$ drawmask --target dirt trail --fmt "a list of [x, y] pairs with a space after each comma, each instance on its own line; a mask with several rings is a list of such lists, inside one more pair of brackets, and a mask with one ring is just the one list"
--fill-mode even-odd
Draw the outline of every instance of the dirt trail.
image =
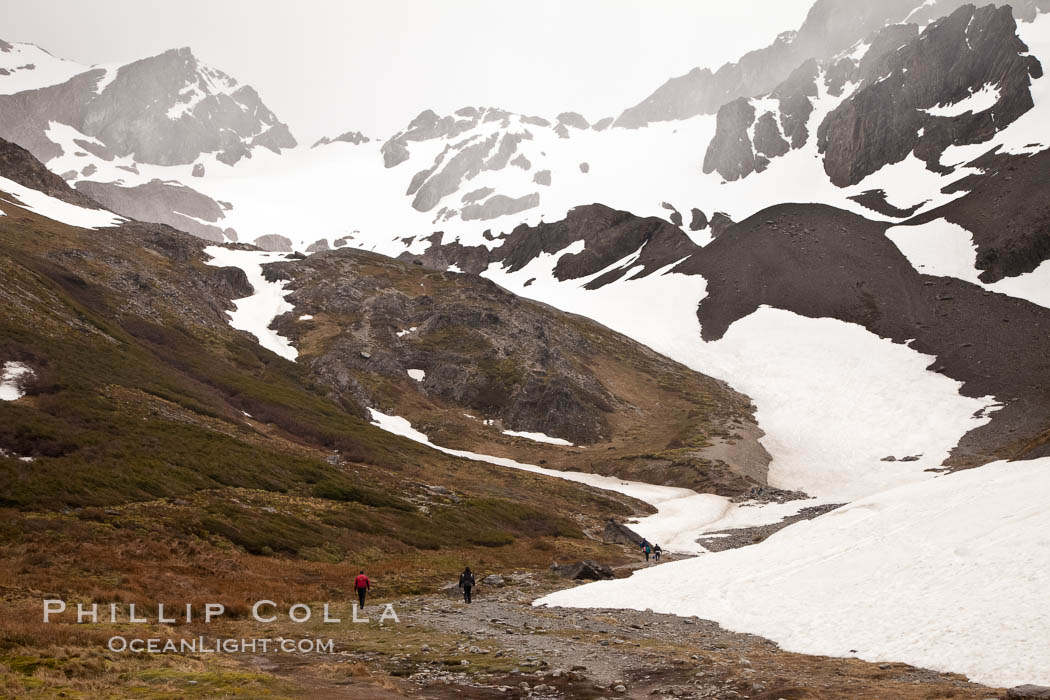
[[[420, 596], [393, 601], [401, 622], [378, 631], [337, 642], [335, 655], [276, 659], [254, 657], [252, 665], [292, 680], [312, 697], [541, 698], [850, 698], [1003, 698], [1003, 691], [967, 682], [962, 676], [937, 673], [897, 663], [871, 664], [857, 659], [810, 656], [785, 652], [767, 639], [726, 631], [712, 621], [625, 610], [535, 608], [530, 603], [541, 595], [573, 584], [544, 573], [522, 572], [505, 576], [505, 587], [479, 586], [472, 605], [450, 595]], [[640, 568], [644, 562], [620, 568]]]

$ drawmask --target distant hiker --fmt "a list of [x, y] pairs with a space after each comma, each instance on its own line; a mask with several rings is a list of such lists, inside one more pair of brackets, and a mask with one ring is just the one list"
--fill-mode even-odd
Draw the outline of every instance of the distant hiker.
[[465, 603], [471, 603], [472, 599], [471, 595], [472, 589], [476, 584], [476, 580], [469, 567], [466, 567], [464, 571], [461, 574], [459, 580], [459, 587], [463, 589]]
[[653, 556], [655, 562], [659, 562], [661, 557], [662, 551], [661, 547], [657, 543], [653, 548]]
[[357, 592], [359, 600], [359, 606], [362, 610], [365, 604], [366, 593], [370, 588], [370, 581], [367, 575], [361, 570], [355, 579], [354, 584], [354, 588]]
[[651, 545], [646, 541], [643, 546], [643, 550], [645, 557], [645, 562], [649, 562], [650, 558], [650, 554], [652, 550]]

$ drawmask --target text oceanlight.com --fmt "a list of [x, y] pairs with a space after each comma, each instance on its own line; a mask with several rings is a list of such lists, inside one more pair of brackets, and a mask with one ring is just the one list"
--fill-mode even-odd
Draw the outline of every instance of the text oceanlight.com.
[[152, 653], [268, 653], [272, 652], [295, 653], [334, 653], [334, 639], [240, 638], [216, 638], [212, 639], [201, 637], [185, 639], [133, 638], [114, 636], [108, 640], [107, 647], [111, 652]]

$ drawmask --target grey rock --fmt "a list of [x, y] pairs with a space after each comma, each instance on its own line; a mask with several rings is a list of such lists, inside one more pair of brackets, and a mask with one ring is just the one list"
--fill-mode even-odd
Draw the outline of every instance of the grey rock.
[[254, 240], [254, 245], [264, 250], [272, 252], [292, 252], [292, 241], [286, 237], [278, 234], [268, 234], [259, 237]]

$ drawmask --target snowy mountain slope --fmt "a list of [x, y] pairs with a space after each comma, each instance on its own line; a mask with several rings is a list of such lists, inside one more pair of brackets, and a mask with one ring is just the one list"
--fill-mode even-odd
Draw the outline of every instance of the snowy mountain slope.
[[[687, 74], [672, 78], [635, 106], [626, 109], [616, 120], [616, 125], [628, 128], [640, 128], [656, 122], [688, 119], [701, 114], [714, 114], [724, 105], [742, 97], [747, 98], [768, 93], [806, 62], [812, 60], [825, 61], [864, 44], [872, 34], [889, 25], [911, 23], [923, 27], [933, 20], [947, 15], [966, 4], [968, 0], [894, 0], [879, 2], [855, 2], [848, 0], [819, 0], [813, 4], [801, 26], [795, 31], [786, 31], [767, 47], [748, 53], [735, 62], [727, 63], [713, 72], [707, 68], [695, 68]], [[1031, 22], [1041, 4], [1036, 0], [1015, 0], [1009, 3], [997, 2], [996, 5], [1010, 5], [1016, 17]]]
[[[492, 252], [436, 242], [421, 258], [427, 264], [479, 272], [513, 291], [594, 318], [694, 368], [704, 367], [755, 398], [766, 447], [774, 456], [770, 474], [773, 485], [842, 498], [870, 492], [942, 464], [973, 465], [1004, 456], [1039, 455], [1040, 436], [1050, 420], [1044, 377], [1050, 376], [1043, 345], [1050, 332], [1050, 316], [1044, 308], [965, 283], [920, 275], [884, 234], [885, 225], [821, 206], [781, 205], [731, 227], [705, 248], [698, 248], [669, 223], [583, 206], [564, 221], [511, 233]], [[843, 385], [855, 388], [847, 406], [828, 403]], [[919, 386], [913, 413], [903, 407], [901, 400]], [[915, 377], [889, 390], [886, 383], [907, 375], [914, 362]], [[795, 314], [814, 319], [837, 319], [852, 326], [808, 322]], [[755, 334], [741, 344], [721, 342], [746, 332]], [[867, 354], [886, 364], [859, 362]], [[875, 424], [886, 432], [874, 438]]]
[[62, 83], [0, 96], [0, 135], [25, 147], [46, 163], [66, 151], [46, 135], [51, 122], [73, 127], [87, 138], [78, 146], [102, 160], [132, 156], [135, 162], [168, 165], [192, 163], [203, 153], [215, 153], [220, 160], [231, 164], [250, 155], [253, 147], [262, 146], [276, 152], [297, 145], [287, 128], [262, 103], [257, 93], [224, 73], [200, 63], [188, 48], [180, 48], [114, 68], [86, 68]]
[[[437, 229], [470, 245], [486, 242], [483, 232], [560, 219], [581, 202], [600, 202], [644, 216], [658, 216], [675, 222], [698, 243], [706, 243], [728, 219], [739, 220], [782, 201], [821, 202], [877, 218], [900, 219], [943, 205], [975, 185], [975, 176], [1002, 167], [1002, 161], [978, 158], [999, 144], [1001, 152], [1031, 152], [1050, 101], [1042, 97], [1047, 79], [1029, 77], [1050, 53], [1046, 16], [1027, 3], [1017, 9], [1016, 38], [1009, 12], [951, 2], [931, 5], [903, 2], [891, 9], [873, 3], [856, 17], [835, 3], [822, 2], [813, 8], [813, 42], [833, 25], [864, 33], [817, 61], [785, 62], [787, 73], [766, 96], [730, 103], [746, 113], [738, 120], [705, 114], [627, 129], [569, 112], [546, 118], [468, 106], [444, 117], [426, 109], [404, 129], [385, 140], [366, 141], [351, 135], [307, 148], [288, 148], [284, 126], [231, 78], [200, 65], [182, 49], [119, 68], [95, 69], [56, 89], [81, 112], [113, 93], [127, 120], [140, 110], [128, 133], [85, 129], [40, 91], [33, 91], [31, 125], [6, 125], [15, 138], [107, 206], [136, 217], [168, 223], [214, 241], [279, 236], [296, 250], [332, 248], [344, 244], [394, 255], [420, 251], [419, 240]], [[923, 101], [893, 117], [909, 128], [862, 139], [869, 151], [862, 159], [839, 134], [867, 128], [852, 102], [890, 87], [884, 76], [891, 75], [894, 95], [921, 94]], [[133, 95], [139, 74], [163, 77], [159, 100], [166, 109], [146, 109]], [[993, 109], [938, 117], [973, 94], [993, 94], [999, 98]], [[923, 69], [922, 51], [935, 49], [937, 55], [958, 56], [959, 71]], [[138, 123], [156, 133], [141, 156], [130, 148], [141, 136]], [[175, 209], [187, 199], [179, 185], [192, 189], [204, 204], [189, 211]], [[844, 188], [832, 183], [824, 169], [839, 183], [842, 168], [860, 168]], [[922, 143], [912, 143], [911, 122], [924, 122]], [[907, 60], [894, 52], [902, 43], [912, 46]], [[910, 17], [917, 25], [881, 27]], [[954, 19], [930, 22], [951, 9]], [[913, 85], [902, 76], [926, 76]]]
[[27, 90], [32, 90], [64, 82], [85, 70], [84, 66], [54, 56], [34, 44], [0, 41], [0, 94], [6, 95]]
[[61, 178], [49, 171], [27, 151], [0, 138], [0, 192], [6, 194], [3, 198], [7, 202], [69, 225], [90, 228], [113, 226], [123, 222], [123, 218], [99, 207], [97, 203], [71, 189]]
[[999, 462], [878, 493], [808, 522], [792, 525], [757, 545], [637, 571], [628, 579], [595, 583], [555, 593], [537, 601], [539, 605], [644, 609], [716, 620], [731, 629], [763, 635], [790, 650], [884, 661], [900, 660], [930, 668], [964, 673], [974, 680], [995, 685], [1050, 684], [1050, 649], [1044, 635], [1050, 620], [1044, 598], [1050, 577], [1046, 556], [1050, 518], [1044, 503], [1050, 497], [1049, 458], [1022, 462]]

